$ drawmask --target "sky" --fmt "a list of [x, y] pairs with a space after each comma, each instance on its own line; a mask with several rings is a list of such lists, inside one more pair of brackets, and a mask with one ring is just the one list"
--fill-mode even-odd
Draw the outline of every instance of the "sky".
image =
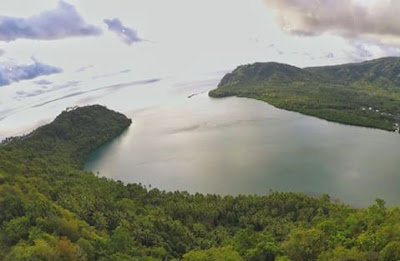
[[[174, 82], [206, 79], [213, 75], [222, 75], [241, 64], [272, 61], [287, 63], [301, 67], [357, 62], [387, 56], [400, 56], [400, 25], [397, 18], [397, 12], [400, 8], [400, 1], [392, 0], [187, 0], [121, 0], [105, 1], [83, 0], [1, 0], [0, 17], [0, 138], [32, 129], [35, 124], [47, 121], [66, 106], [96, 102], [114, 90], [135, 86], [146, 88], [153, 85], [170, 84]], [[130, 105], [126, 102], [114, 102], [115, 109], [128, 110]]]

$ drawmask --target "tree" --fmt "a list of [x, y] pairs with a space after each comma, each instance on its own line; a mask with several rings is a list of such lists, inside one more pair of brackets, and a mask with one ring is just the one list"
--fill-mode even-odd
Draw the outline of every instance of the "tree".
[[391, 242], [385, 246], [380, 253], [381, 259], [383, 261], [399, 261], [400, 259], [400, 242]]
[[5, 239], [11, 244], [13, 244], [17, 243], [21, 240], [26, 239], [29, 233], [30, 223], [29, 218], [25, 216], [15, 218], [4, 224]]
[[318, 261], [365, 261], [367, 257], [366, 253], [364, 253], [359, 250], [354, 248], [350, 249], [347, 249], [343, 247], [340, 246], [336, 248], [335, 249], [324, 252], [318, 257]]
[[323, 232], [317, 229], [305, 229], [299, 228], [292, 231], [289, 236], [289, 240], [283, 243], [283, 248], [286, 254], [294, 261], [304, 261], [315, 260], [324, 249], [326, 248], [325, 243], [325, 237]]
[[202, 250], [192, 251], [184, 255], [183, 258], [184, 261], [218, 261], [222, 260], [229, 261], [241, 261], [243, 260], [239, 254], [238, 252], [237, 252], [230, 246], [231, 247], [213, 248], [206, 250]]

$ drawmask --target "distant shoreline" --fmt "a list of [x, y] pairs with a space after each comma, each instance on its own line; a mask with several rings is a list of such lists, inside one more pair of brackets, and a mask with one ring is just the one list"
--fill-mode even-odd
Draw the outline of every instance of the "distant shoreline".
[[400, 83], [393, 68], [400, 68], [400, 58], [385, 58], [356, 64], [349, 64], [333, 66], [305, 68], [303, 69], [284, 64], [274, 63], [261, 63], [239, 66], [231, 73], [224, 76], [217, 88], [209, 92], [209, 97], [218, 98], [233, 96], [256, 99], [267, 103], [278, 108], [297, 112], [329, 121], [349, 125], [380, 129], [396, 133], [400, 132], [400, 92], [399, 88]]

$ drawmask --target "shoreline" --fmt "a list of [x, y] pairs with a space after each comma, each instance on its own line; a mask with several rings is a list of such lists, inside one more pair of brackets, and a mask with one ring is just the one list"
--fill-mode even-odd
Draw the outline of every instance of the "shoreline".
[[267, 103], [268, 104], [278, 109], [286, 110], [287, 111], [299, 113], [306, 116], [315, 117], [319, 119], [328, 121], [329, 122], [336, 123], [349, 126], [360, 127], [372, 129], [385, 131], [387, 132], [399, 134], [400, 132], [400, 126], [397, 126], [397, 130], [395, 127], [388, 129], [390, 128], [381, 128], [376, 126], [365, 124], [358, 124], [354, 122], [341, 121], [327, 118], [320, 116], [316, 114], [309, 113], [299, 110], [291, 109], [288, 107], [280, 106], [264, 99], [250, 96], [244, 96], [234, 94], [230, 95], [216, 95], [211, 93], [214, 93], [212, 92], [218, 90], [216, 89], [208, 91], [208, 94], [210, 98], [219, 99], [226, 98], [230, 97], [245, 98], [256, 100]]

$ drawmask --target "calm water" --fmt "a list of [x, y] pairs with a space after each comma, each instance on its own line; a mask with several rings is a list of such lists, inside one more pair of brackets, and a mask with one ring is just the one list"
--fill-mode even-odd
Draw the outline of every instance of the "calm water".
[[[145, 96], [151, 100], [157, 100], [154, 105], [145, 107], [127, 113], [134, 121], [133, 125], [120, 137], [93, 153], [87, 162], [86, 168], [109, 178], [131, 183], [140, 183], [164, 190], [184, 190], [192, 192], [227, 194], [266, 194], [269, 190], [303, 192], [317, 195], [328, 192], [332, 197], [354, 205], [365, 206], [371, 203], [377, 197], [384, 198], [390, 204], [400, 205], [400, 136], [393, 133], [377, 130], [342, 125], [295, 113], [277, 109], [263, 102], [242, 98], [210, 99], [205, 92], [216, 86], [214, 81], [206, 81], [171, 87], [163, 97]], [[195, 91], [201, 94], [188, 98], [187, 96]]]

